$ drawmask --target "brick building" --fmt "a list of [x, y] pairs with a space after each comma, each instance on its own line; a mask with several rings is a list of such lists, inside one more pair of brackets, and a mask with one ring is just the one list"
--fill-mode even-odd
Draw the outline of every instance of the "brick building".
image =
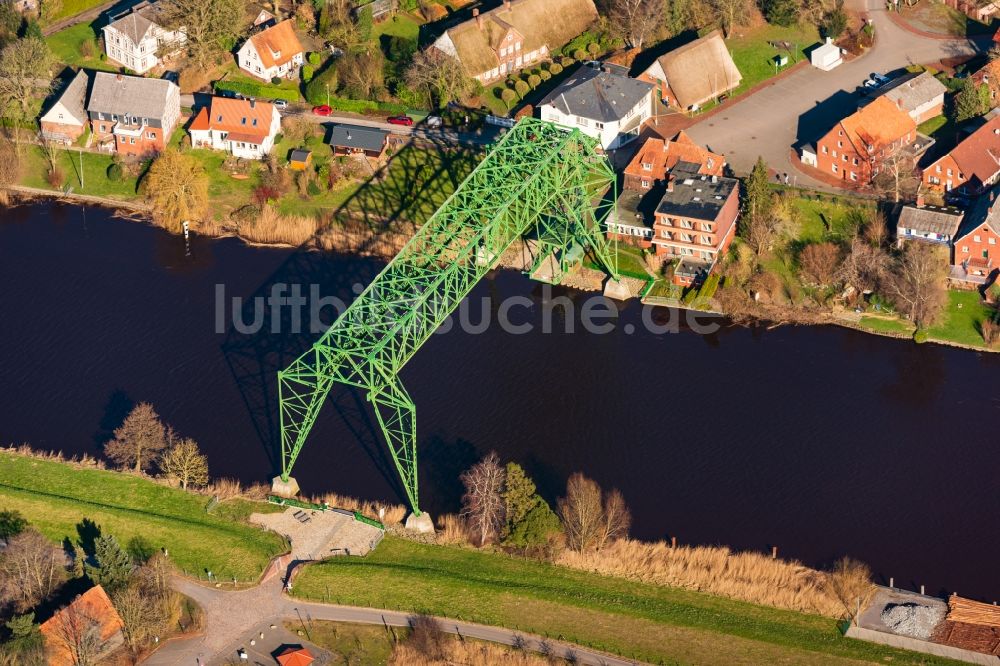
[[624, 170], [624, 189], [642, 192], [653, 188], [659, 183], [665, 183], [667, 175], [679, 162], [693, 163], [699, 166], [698, 174], [722, 176], [725, 163], [724, 157], [698, 146], [685, 132], [680, 131], [672, 140], [664, 140], [656, 137], [648, 138]]
[[985, 195], [979, 199], [967, 213], [955, 237], [950, 278], [956, 280], [976, 284], [984, 284], [1000, 262], [1000, 201], [996, 201], [1000, 195], [1000, 186], [995, 186]]
[[917, 136], [916, 123], [906, 111], [885, 97], [880, 97], [839, 122], [817, 142], [816, 162], [819, 170], [835, 177], [861, 184], [869, 183], [878, 172], [883, 161], [914, 142]]
[[84, 134], [88, 121], [85, 105], [89, 78], [85, 70], [80, 70], [51, 106], [40, 118], [40, 128], [43, 137], [48, 141], [66, 145], [70, 145]]
[[685, 286], [696, 284], [706, 277], [720, 257], [728, 248], [734, 238], [739, 210], [739, 185], [737, 179], [699, 174], [699, 165], [683, 162], [675, 167], [668, 178], [665, 191], [655, 210], [651, 242], [657, 254], [679, 258], [674, 275], [674, 283]]
[[1000, 116], [995, 116], [966, 138], [950, 151], [923, 169], [921, 177], [924, 185], [933, 190], [947, 192], [954, 190], [966, 195], [975, 196], [997, 182], [1000, 177]]
[[103, 149], [125, 155], [144, 156], [161, 152], [166, 146], [180, 118], [180, 89], [172, 82], [162, 79], [151, 79], [97, 71], [86, 108], [94, 137], [98, 145]]

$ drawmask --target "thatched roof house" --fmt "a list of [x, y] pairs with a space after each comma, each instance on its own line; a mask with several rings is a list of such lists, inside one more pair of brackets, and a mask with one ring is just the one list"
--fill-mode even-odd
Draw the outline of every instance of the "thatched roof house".
[[469, 75], [483, 83], [499, 78], [549, 57], [552, 50], [559, 48], [584, 31], [598, 18], [593, 0], [504, 0], [503, 4], [492, 10], [480, 14], [477, 8], [473, 10], [473, 18], [449, 29], [435, 41], [434, 47], [459, 59]]
[[739, 86], [742, 77], [729, 52], [719, 30], [715, 30], [705, 36], [667, 53], [660, 57], [639, 77], [659, 85], [661, 99], [667, 103], [683, 109], [693, 109]]

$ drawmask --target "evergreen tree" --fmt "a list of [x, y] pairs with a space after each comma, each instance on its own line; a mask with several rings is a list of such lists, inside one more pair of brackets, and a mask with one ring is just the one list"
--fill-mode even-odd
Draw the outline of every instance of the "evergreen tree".
[[96, 566], [86, 565], [87, 576], [96, 583], [102, 585], [109, 593], [122, 588], [127, 584], [133, 568], [132, 559], [114, 536], [109, 534], [98, 538], [95, 543], [95, 554]]
[[799, 8], [799, 3], [795, 0], [766, 0], [763, 4], [763, 10], [768, 23], [787, 27], [793, 25], [797, 20], [797, 15]]
[[85, 569], [86, 555], [80, 544], [72, 544], [73, 550], [73, 558], [71, 572], [73, 578], [82, 578], [86, 573]]
[[503, 493], [503, 497], [506, 508], [507, 525], [505, 529], [505, 535], [510, 534], [513, 530], [527, 515], [536, 505], [539, 499], [534, 482], [526, 474], [522, 467], [518, 463], [510, 462], [506, 466], [506, 481]]
[[37, 627], [35, 623], [35, 612], [30, 612], [25, 614], [13, 616], [5, 625], [15, 639], [24, 638], [30, 636], [36, 631]]
[[27, 528], [28, 522], [18, 510], [5, 510], [0, 512], [0, 538], [5, 540], [22, 532]]
[[744, 181], [743, 186], [744, 190], [743, 207], [740, 224], [740, 231], [743, 236], [751, 221], [769, 215], [773, 207], [773, 198], [770, 184], [767, 163], [759, 156], [750, 174]]
[[560, 520], [545, 501], [540, 496], [535, 495], [535, 504], [525, 516], [513, 529], [505, 541], [507, 545], [522, 547], [526, 548], [536, 546], [542, 546], [546, 544], [550, 536], [559, 533], [562, 528]]
[[989, 110], [989, 91], [987, 85], [977, 86], [967, 77], [962, 83], [961, 91], [955, 96], [955, 121], [959, 122], [983, 115]]

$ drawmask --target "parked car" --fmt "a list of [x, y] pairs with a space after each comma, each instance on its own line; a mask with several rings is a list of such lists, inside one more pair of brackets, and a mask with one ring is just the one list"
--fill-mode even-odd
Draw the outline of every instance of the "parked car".
[[874, 79], [868, 79], [864, 81], [863, 87], [873, 89], [879, 87], [880, 84]]
[[323, 116], [330, 116], [332, 113], [332, 108], [326, 104], [312, 107], [312, 113], [316, 115]]
[[431, 115], [426, 118], [426, 123], [428, 127], [434, 128], [438, 128], [443, 126], [443, 119], [439, 116]]
[[277, 100], [272, 100], [272, 104], [278, 109], [283, 110], [287, 109], [288, 105], [288, 101], [281, 99]]
[[406, 126], [412, 126], [414, 122], [412, 118], [406, 115], [399, 115], [395, 116], [391, 116], [386, 121], [390, 124]]
[[871, 78], [876, 81], [879, 86], [886, 83], [890, 80], [887, 76], [880, 74], [876, 72], [871, 73]]
[[233, 91], [227, 90], [220, 90], [217, 95], [226, 98], [234, 99], [238, 99], [242, 97]]

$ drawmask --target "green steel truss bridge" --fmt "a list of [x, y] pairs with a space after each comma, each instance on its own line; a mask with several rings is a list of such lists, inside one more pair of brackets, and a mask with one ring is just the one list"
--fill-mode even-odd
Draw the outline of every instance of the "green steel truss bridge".
[[597, 149], [597, 141], [574, 130], [569, 132], [537, 119], [525, 118], [510, 130], [398, 254], [338, 318], [320, 339], [279, 375], [282, 472], [274, 487], [297, 488], [289, 476], [333, 383], [342, 383], [365, 390], [385, 437], [414, 515], [419, 517], [415, 404], [399, 380], [398, 372], [486, 273], [495, 267], [504, 251], [521, 236], [530, 235], [536, 240], [539, 257], [553, 256], [558, 262], [585, 246], [617, 282], [616, 256], [601, 230], [601, 222], [614, 206], [615, 174]]

